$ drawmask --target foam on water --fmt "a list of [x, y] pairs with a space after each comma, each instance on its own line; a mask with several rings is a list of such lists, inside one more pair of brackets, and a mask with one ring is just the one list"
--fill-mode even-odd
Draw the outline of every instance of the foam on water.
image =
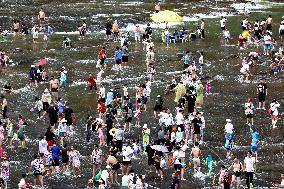
[[17, 94], [22, 93], [26, 93], [30, 91], [30, 87], [25, 86], [25, 87], [14, 90], [13, 89], [13, 93]]
[[96, 60], [79, 60], [75, 62], [78, 63], [83, 63], [84, 64], [95, 63], [98, 61]]

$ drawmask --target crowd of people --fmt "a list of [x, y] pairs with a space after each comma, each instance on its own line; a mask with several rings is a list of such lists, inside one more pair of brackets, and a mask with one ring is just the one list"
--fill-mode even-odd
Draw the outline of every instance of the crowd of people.
[[[155, 50], [153, 29], [149, 23], [143, 32], [138, 23], [133, 31], [121, 33], [118, 22], [108, 18], [105, 25], [106, 35], [105, 40], [120, 44], [114, 49], [108, 49], [102, 46], [97, 57], [97, 75], [90, 73], [84, 79], [87, 84], [86, 89], [97, 95], [97, 112], [84, 118], [85, 126], [85, 141], [87, 145], [93, 145], [93, 151], [88, 154], [88, 166], [92, 168], [92, 178], [87, 179], [87, 189], [94, 189], [95, 185], [100, 189], [123, 186], [130, 188], [144, 188], [148, 186], [147, 177], [135, 169], [132, 162], [147, 160], [148, 165], [143, 165], [147, 170], [156, 172], [156, 177], [163, 180], [167, 171], [172, 173], [171, 189], [178, 189], [191, 173], [198, 178], [202, 177], [201, 168], [208, 169], [207, 177], [213, 178], [215, 184], [215, 177], [219, 175], [218, 184], [221, 188], [228, 189], [232, 188], [241, 189], [241, 174], [245, 173], [246, 183], [246, 188], [253, 188], [254, 176], [256, 172], [257, 154], [260, 138], [259, 128], [255, 126], [254, 112], [267, 110], [272, 120], [271, 128], [275, 130], [279, 115], [280, 103], [273, 97], [269, 107], [265, 104], [269, 89], [262, 78], [256, 87], [259, 103], [256, 109], [250, 97], [246, 99], [244, 105], [244, 114], [251, 138], [251, 145], [242, 163], [241, 159], [242, 155], [233, 155], [235, 138], [234, 120], [227, 119], [224, 128], [224, 145], [226, 152], [224, 156], [230, 165], [217, 165], [213, 158], [214, 154], [207, 154], [204, 162], [202, 150], [206, 139], [206, 111], [204, 107], [204, 97], [212, 95], [211, 79], [203, 79], [206, 71], [206, 52], [201, 51], [194, 53], [186, 49], [182, 59], [182, 76], [174, 76], [166, 88], [166, 93], [152, 97], [152, 84], [155, 80]], [[41, 97], [35, 97], [34, 105], [30, 110], [39, 121], [48, 115], [49, 121], [46, 131], [41, 134], [38, 140], [38, 151], [34, 154], [30, 164], [32, 172], [23, 173], [18, 185], [19, 189], [31, 188], [27, 178], [30, 173], [33, 177], [33, 186], [43, 188], [46, 176], [51, 177], [62, 175], [71, 175], [75, 178], [85, 177], [80, 168], [82, 159], [80, 148], [71, 142], [76, 133], [77, 116], [71, 102], [64, 100], [60, 95], [66, 92], [64, 88], [68, 87], [67, 78], [67, 70], [64, 65], [60, 70], [58, 76], [47, 74], [43, 66], [32, 65], [28, 72], [29, 82], [29, 87], [34, 89], [48, 81], [49, 85], [43, 92]], [[270, 68], [274, 75], [280, 72], [283, 61], [283, 45], [278, 46], [272, 34], [273, 19], [270, 14], [267, 19], [263, 19], [260, 23], [256, 20], [254, 26], [248, 17], [243, 20], [241, 26], [242, 32], [239, 36], [238, 45], [240, 49], [249, 49], [250, 53], [243, 58], [241, 72], [244, 81], [249, 81], [253, 75], [250, 71], [250, 66], [257, 66], [259, 57], [271, 56], [273, 62]], [[18, 140], [17, 148], [26, 148], [26, 136], [30, 134], [25, 129], [30, 123], [21, 115], [16, 119], [9, 116], [9, 103], [5, 97], [14, 91], [9, 82], [3, 88], [4, 93], [1, 97], [2, 119], [0, 123], [0, 155], [3, 160], [1, 166], [2, 185], [8, 186], [11, 179], [9, 168], [9, 160], [2, 143], [7, 138], [7, 147], [11, 150], [15, 147], [13, 141]], [[114, 57], [114, 66], [121, 70], [128, 69], [129, 65], [130, 38], [132, 34], [136, 43], [143, 42], [143, 51], [145, 58], [146, 79], [134, 87], [135, 97], [129, 95], [131, 88], [125, 83], [120, 88], [106, 87], [103, 79], [108, 72], [107, 66], [112, 66], [107, 61], [107, 56]], [[171, 35], [167, 26], [161, 37], [167, 48], [172, 43], [205, 38], [205, 20], [201, 19], [201, 23], [196, 32], [187, 30], [183, 28], [180, 34], [176, 29]], [[32, 28], [33, 42], [37, 42], [39, 32], [44, 33], [45, 40], [53, 31], [52, 26], [46, 23], [44, 10], [40, 9], [38, 16], [38, 24]], [[228, 18], [222, 17], [220, 21], [221, 27], [221, 36], [224, 40], [226, 45], [230, 43], [231, 36], [226, 25]], [[141, 116], [153, 111], [154, 118], [160, 123], [157, 127], [150, 127], [148, 123], [142, 123]], [[30, 31], [16, 19], [13, 24], [15, 36], [19, 35], [21, 27], [23, 35], [27, 35]], [[171, 92], [175, 93], [174, 103], [176, 107], [167, 107], [164, 102], [164, 97]], [[86, 35], [87, 25], [84, 20], [78, 27], [79, 39], [83, 41]], [[1, 49], [0, 54], [0, 63], [6, 66], [9, 58]], [[72, 47], [71, 41], [68, 37], [64, 37], [63, 47]], [[280, 25], [279, 36], [284, 36], [283, 20]], [[213, 173], [213, 166], [221, 166], [218, 174]], [[155, 9], [156, 13], [160, 11], [160, 4], [156, 4]], [[151, 99], [155, 99], [154, 106], [148, 104]], [[274, 186], [283, 187], [283, 182]], [[193, 167], [192, 173], [188, 168]], [[121, 181], [119, 175], [122, 175]]]

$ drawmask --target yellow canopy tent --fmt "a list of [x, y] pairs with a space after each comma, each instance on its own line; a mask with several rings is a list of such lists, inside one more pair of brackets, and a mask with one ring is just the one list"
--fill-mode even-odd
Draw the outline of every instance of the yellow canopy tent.
[[161, 22], [159, 23], [168, 22], [181, 22], [183, 21], [183, 17], [179, 16], [176, 12], [167, 10], [163, 11], [161, 11], [157, 13], [156, 13], [150, 18], [155, 22]]

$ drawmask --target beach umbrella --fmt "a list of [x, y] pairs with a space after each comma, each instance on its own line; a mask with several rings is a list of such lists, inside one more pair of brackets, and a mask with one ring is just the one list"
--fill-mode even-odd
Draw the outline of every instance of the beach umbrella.
[[181, 22], [183, 21], [183, 17], [179, 16], [176, 12], [167, 10], [163, 11], [161, 11], [157, 13], [156, 13], [150, 18], [155, 22], [161, 22], [159, 23], [168, 22]]
[[38, 67], [42, 65], [47, 65], [48, 63], [49, 62], [45, 59], [40, 59], [38, 63], [35, 65]]
[[151, 146], [151, 148], [157, 151], [161, 151], [161, 152], [165, 153], [169, 152], [167, 148], [168, 147], [166, 147], [162, 145], [155, 145]]

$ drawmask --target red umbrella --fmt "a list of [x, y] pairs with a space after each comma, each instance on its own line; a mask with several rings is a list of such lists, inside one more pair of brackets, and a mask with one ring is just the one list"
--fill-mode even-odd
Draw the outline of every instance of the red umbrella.
[[35, 65], [38, 67], [42, 65], [47, 65], [48, 63], [49, 62], [45, 59], [40, 59], [38, 63]]

